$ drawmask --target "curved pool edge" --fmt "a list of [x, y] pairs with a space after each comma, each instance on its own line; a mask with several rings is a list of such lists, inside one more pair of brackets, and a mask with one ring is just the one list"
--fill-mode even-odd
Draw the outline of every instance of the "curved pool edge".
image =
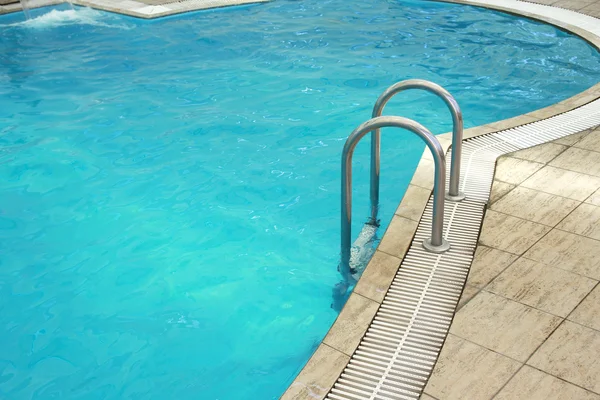
[[[322, 342], [282, 396], [282, 400], [323, 399], [330, 391], [348, 364], [375, 316], [414, 238], [420, 221], [433, 190], [433, 160], [429, 151], [425, 149], [414, 175], [379, 245], [348, 300]], [[526, 17], [556, 26], [584, 39], [600, 51], [600, 19], [571, 10], [516, 0], [439, 0], [445, 2], [482, 7]], [[486, 124], [465, 130], [463, 141], [547, 119], [576, 109], [600, 98], [600, 82], [576, 95], [550, 106], [508, 119]], [[451, 146], [451, 133], [437, 135], [446, 153]], [[590, 28], [596, 28], [597, 33], [592, 32]]]

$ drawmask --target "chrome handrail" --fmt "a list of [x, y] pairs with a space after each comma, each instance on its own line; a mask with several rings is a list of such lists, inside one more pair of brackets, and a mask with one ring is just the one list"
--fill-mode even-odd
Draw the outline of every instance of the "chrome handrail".
[[[465, 195], [459, 191], [460, 171], [460, 164], [462, 149], [463, 125], [463, 120], [462, 113], [458, 104], [453, 96], [446, 90], [442, 87], [432, 82], [418, 79], [411, 79], [396, 83], [385, 90], [377, 100], [373, 109], [372, 116], [373, 118], [381, 116], [384, 108], [388, 101], [395, 95], [403, 91], [411, 89], [421, 89], [434, 94], [441, 98], [445, 103], [451, 112], [453, 121], [452, 148], [452, 155], [450, 177], [449, 191], [446, 196], [447, 200], [460, 201], [464, 199]], [[380, 151], [380, 134], [379, 129], [375, 129], [371, 136], [371, 186], [370, 190], [371, 206], [371, 223], [377, 224], [377, 212], [379, 200]]]
[[371, 119], [360, 125], [350, 134], [344, 146], [342, 156], [341, 211], [341, 264], [340, 271], [345, 281], [350, 283], [353, 279], [352, 275], [356, 272], [350, 267], [351, 247], [352, 195], [352, 159], [355, 148], [359, 141], [369, 132], [385, 127], [394, 127], [406, 129], [418, 135], [426, 144], [432, 153], [435, 167], [434, 176], [432, 231], [431, 237], [423, 241], [423, 246], [426, 250], [436, 253], [441, 253], [447, 251], [451, 245], [443, 238], [444, 202], [446, 167], [444, 151], [436, 137], [428, 130], [417, 122], [406, 118], [393, 116], [380, 116]]

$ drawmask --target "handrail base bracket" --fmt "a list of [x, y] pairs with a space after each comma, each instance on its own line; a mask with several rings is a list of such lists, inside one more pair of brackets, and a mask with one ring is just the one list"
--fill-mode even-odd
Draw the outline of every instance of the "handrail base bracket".
[[445, 197], [446, 200], [455, 202], [459, 202], [465, 199], [466, 197], [465, 193], [464, 192], [460, 192], [456, 195], [452, 195], [448, 192], [446, 192]]
[[432, 253], [438, 254], [443, 253], [449, 250], [451, 246], [449, 242], [447, 240], [443, 239], [442, 238], [442, 243], [439, 245], [433, 245], [431, 242], [431, 238], [426, 238], [428, 239], [423, 240], [422, 245], [424, 249]]

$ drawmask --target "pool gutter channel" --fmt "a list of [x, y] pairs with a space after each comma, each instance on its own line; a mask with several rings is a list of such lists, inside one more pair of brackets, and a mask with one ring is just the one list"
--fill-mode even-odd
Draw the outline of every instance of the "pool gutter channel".
[[[600, 83], [577, 95], [548, 107], [506, 120], [465, 130], [463, 146], [461, 188], [467, 195], [467, 199], [458, 203], [447, 202], [445, 206], [445, 235], [453, 246], [449, 252], [439, 255], [424, 252], [420, 241], [430, 235], [433, 179], [433, 161], [426, 149], [407, 191], [377, 249], [345, 306], [315, 353], [284, 394], [281, 399], [333, 399], [337, 400], [380, 399], [418, 399], [423, 392], [445, 340], [470, 269], [490, 194], [497, 157], [545, 143], [600, 125]], [[574, 11], [514, 0], [448, 0], [452, 2], [485, 7], [525, 16], [555, 25], [581, 37], [600, 50], [600, 20]], [[450, 134], [437, 135], [446, 150], [450, 144]]]

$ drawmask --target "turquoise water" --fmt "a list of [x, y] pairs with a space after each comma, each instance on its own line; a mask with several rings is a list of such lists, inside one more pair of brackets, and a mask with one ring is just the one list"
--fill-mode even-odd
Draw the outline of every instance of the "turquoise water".
[[[405, 78], [426, 78], [446, 86], [460, 101], [468, 127], [507, 118], [555, 103], [587, 88], [600, 80], [600, 56], [586, 43], [549, 26], [482, 9], [426, 2], [281, 0], [266, 4], [144, 21], [91, 10], [64, 11], [64, 7], [32, 11], [38, 18], [22, 24], [22, 15], [0, 16], [0, 399], [273, 399], [279, 396], [305, 363], [337, 315], [330, 307], [332, 288], [338, 282], [340, 153], [347, 134], [369, 116], [374, 100], [388, 85]], [[411, 177], [423, 146], [401, 131], [384, 131], [382, 161], [382, 219], [387, 224]], [[416, 118], [438, 134], [450, 130], [449, 117], [443, 105], [429, 96], [415, 93], [395, 98], [388, 111]], [[366, 140], [355, 155], [355, 233], [368, 214], [368, 148]]]

